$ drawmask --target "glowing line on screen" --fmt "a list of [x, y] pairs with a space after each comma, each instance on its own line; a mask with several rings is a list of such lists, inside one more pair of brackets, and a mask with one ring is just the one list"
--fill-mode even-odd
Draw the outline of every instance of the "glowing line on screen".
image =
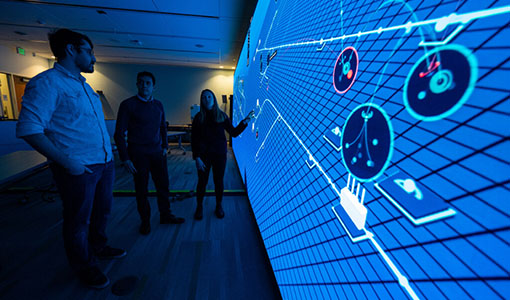
[[447, 38], [441, 41], [427, 42], [426, 43], [423, 39], [418, 45], [419, 46], [438, 46], [445, 45], [451, 41], [464, 27], [464, 25], [459, 25], [453, 32], [449, 34]]
[[[510, 13], [510, 5], [506, 6], [471, 12], [458, 15], [454, 13], [438, 18], [422, 21], [418, 21], [412, 9], [409, 10], [413, 14], [414, 22], [409, 21], [405, 24], [383, 28], [383, 27], [373, 30], [365, 31], [367, 24], [363, 30], [356, 33], [345, 35], [343, 29], [343, 0], [341, 3], [341, 36], [317, 40], [308, 40], [304, 43], [301, 39], [294, 43], [286, 44], [269, 48], [266, 47], [273, 24], [276, 18], [276, 12], [273, 18], [272, 23], [262, 49], [256, 49], [256, 53], [264, 51], [271, 51], [282, 48], [288, 48], [296, 46], [321, 45], [316, 51], [321, 51], [327, 43], [340, 40], [344, 50], [343, 44], [345, 39], [353, 37], [359, 39], [355, 42], [358, 43], [361, 36], [404, 29], [407, 35], [412, 28], [417, 28], [420, 32], [422, 39], [418, 46], [424, 47], [425, 52], [427, 52], [426, 46], [440, 46], [448, 43], [458, 34], [464, 29], [466, 24], [474, 20], [504, 14]], [[418, 297], [410, 285], [409, 281], [398, 269], [377, 241], [372, 233], [363, 228], [365, 235], [361, 236], [353, 237], [346, 227], [333, 207], [332, 208], [335, 214], [344, 228], [353, 243], [368, 239], [371, 241], [386, 263], [396, 276], [400, 285], [408, 292], [411, 298], [418, 299]], [[272, 124], [256, 154], [256, 160], [258, 161], [259, 152], [264, 148], [266, 142], [274, 127], [278, 121], [283, 121], [304, 149], [308, 155], [309, 159], [304, 161], [311, 170], [315, 165], [326, 179], [333, 189], [336, 194], [340, 197], [340, 193], [333, 182], [312, 155], [293, 129], [282, 116], [272, 102], [267, 98], [262, 105], [255, 121], [257, 121], [266, 102], [267, 102], [273, 107], [277, 114], [276, 118]], [[437, 32], [443, 31], [448, 25], [458, 24], [455, 30], [445, 38], [446, 30], [440, 41], [425, 41], [421, 26], [425, 26], [429, 29], [428, 25], [434, 25]], [[455, 211], [451, 209], [416, 220], [411, 216], [396, 203], [393, 203], [402, 213], [416, 225], [418, 225], [437, 220], [446, 216], [453, 215]], [[371, 102], [374, 97], [382, 78], [386, 71], [388, 65], [386, 63], [370, 101]], [[404, 4], [409, 9], [405, 2], [396, 0], [395, 1], [389, 0], [379, 7], [380, 8], [388, 3], [397, 2]], [[270, 79], [266, 76], [267, 66], [262, 74], [261, 84], [265, 78]], [[243, 102], [239, 102], [240, 113], [244, 114], [242, 107], [247, 103]], [[402, 36], [390, 56], [390, 60], [402, 39]], [[322, 137], [337, 150], [333, 143], [324, 136]], [[376, 183], [375, 187], [385, 194]], [[391, 197], [386, 196], [389, 200], [393, 202]], [[433, 36], [435, 36], [433, 31], [429, 31]], [[239, 89], [242, 94], [245, 90]], [[239, 112], [234, 112], [237, 117]], [[427, 62], [430, 57], [426, 56]]]
[[383, 32], [392, 31], [403, 29], [408, 31], [415, 27], [434, 24], [435, 25], [439, 24], [442, 25], [449, 25], [459, 23], [463, 23], [465, 24], [471, 21], [501, 14], [510, 13], [510, 6], [501, 7], [477, 11], [458, 15], [452, 14], [448, 16], [417, 22], [409, 22], [405, 24], [388, 27], [384, 28], [380, 26], [378, 29], [361, 32], [329, 38], [318, 41], [300, 42], [281, 45], [269, 48], [256, 49], [256, 52], [267, 51], [283, 48], [297, 46], [313, 45], [322, 43], [329, 42], [367, 35], [374, 34], [379, 34]]
[[[273, 108], [277, 114], [277, 117], [273, 123], [263, 142], [259, 148], [256, 155], [256, 161], [258, 161], [258, 152], [262, 149], [267, 138], [278, 121], [283, 121], [287, 127], [307, 153], [309, 158], [326, 179], [340, 199], [341, 198], [340, 193], [336, 186], [321, 166], [290, 125], [283, 117], [271, 100], [265, 99], [261, 106], [259, 113], [255, 117], [255, 123], [256, 123], [266, 103], [269, 103]], [[418, 297], [410, 285], [408, 280], [398, 269], [375, 239], [374, 234], [363, 228], [367, 235], [361, 237], [355, 241], [369, 239], [393, 272], [397, 278], [400, 285], [408, 292], [412, 299], [419, 299]], [[342, 225], [353, 242], [354, 240], [342, 222]]]
[[342, 146], [338, 147], [330, 140], [324, 135], [323, 136], [323, 137], [326, 141], [327, 142], [337, 151], [340, 151], [342, 148]]

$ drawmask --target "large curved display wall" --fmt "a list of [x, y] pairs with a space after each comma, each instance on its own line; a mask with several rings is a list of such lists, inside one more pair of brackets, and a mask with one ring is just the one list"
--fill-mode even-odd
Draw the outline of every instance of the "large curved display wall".
[[247, 130], [234, 141], [234, 150], [264, 243], [283, 297], [287, 299], [352, 299], [403, 298], [420, 299], [509, 298], [510, 291], [510, 1], [362, 1], [259, 0], [234, 76], [234, 122], [238, 122], [253, 109], [255, 117]]

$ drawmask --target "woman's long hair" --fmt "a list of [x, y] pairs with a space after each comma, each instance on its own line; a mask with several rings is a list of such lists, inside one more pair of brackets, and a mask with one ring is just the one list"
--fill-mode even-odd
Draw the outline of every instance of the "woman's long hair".
[[199, 119], [200, 124], [204, 124], [206, 117], [206, 113], [207, 109], [204, 105], [202, 100], [202, 96], [203, 96], [205, 92], [209, 92], [213, 95], [214, 102], [212, 110], [212, 115], [214, 116], [214, 120], [216, 123], [220, 123], [224, 122], [225, 118], [225, 115], [218, 106], [217, 101], [215, 95], [212, 91], [208, 89], [204, 89], [201, 93], [200, 100], [200, 112], [196, 115]]

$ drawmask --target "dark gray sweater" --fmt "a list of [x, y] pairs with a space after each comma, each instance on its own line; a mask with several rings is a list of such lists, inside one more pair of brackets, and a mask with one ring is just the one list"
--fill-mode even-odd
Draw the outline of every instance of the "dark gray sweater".
[[114, 137], [119, 153], [120, 159], [124, 161], [129, 159], [125, 137], [126, 129], [127, 131], [127, 142], [130, 149], [147, 153], [158, 151], [168, 148], [167, 137], [167, 131], [163, 106], [161, 102], [155, 99], [147, 102], [140, 100], [136, 95], [123, 101], [120, 106], [118, 112], [115, 132]]

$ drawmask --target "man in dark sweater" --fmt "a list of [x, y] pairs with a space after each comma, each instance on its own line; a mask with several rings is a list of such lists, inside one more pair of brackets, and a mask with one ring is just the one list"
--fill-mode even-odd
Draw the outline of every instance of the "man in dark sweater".
[[[147, 198], [149, 173], [151, 173], [157, 192], [157, 200], [161, 224], [178, 224], [183, 223], [185, 219], [174, 216], [171, 212], [169, 200], [169, 184], [166, 154], [168, 146], [167, 139], [167, 133], [164, 110], [161, 102], [152, 97], [155, 82], [155, 78], [152, 73], [144, 71], [137, 74], [137, 82], [138, 94], [123, 101], [119, 108], [114, 137], [119, 153], [120, 158], [128, 172], [133, 174], [135, 184], [137, 207], [141, 220], [140, 233], [146, 235], [150, 233], [150, 206]], [[127, 146], [124, 138], [127, 130]]]

